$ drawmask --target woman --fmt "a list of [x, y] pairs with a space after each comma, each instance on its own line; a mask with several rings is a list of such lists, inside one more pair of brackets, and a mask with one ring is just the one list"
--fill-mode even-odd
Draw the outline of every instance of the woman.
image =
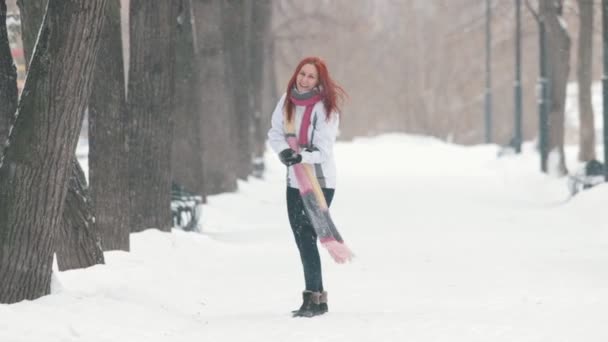
[[[329, 74], [326, 64], [319, 57], [307, 57], [299, 63], [287, 85], [286, 92], [279, 101], [272, 115], [272, 123], [268, 135], [270, 145], [277, 154], [281, 162], [287, 166], [287, 206], [289, 220], [301, 258], [305, 281], [305, 290], [303, 294], [303, 302], [300, 308], [292, 312], [295, 317], [312, 317], [328, 312], [327, 293], [323, 288], [320, 257], [317, 245], [317, 235], [306, 213], [293, 165], [300, 163], [310, 164], [315, 177], [318, 181], [328, 206], [330, 205], [334, 194], [336, 182], [336, 171], [333, 148], [339, 126], [339, 104], [345, 96], [343, 89], [333, 81]], [[286, 139], [295, 133], [301, 153], [291, 148]]]

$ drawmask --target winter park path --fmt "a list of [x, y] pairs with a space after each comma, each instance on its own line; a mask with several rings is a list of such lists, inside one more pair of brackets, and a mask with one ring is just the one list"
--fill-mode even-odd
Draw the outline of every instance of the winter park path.
[[264, 179], [240, 183], [238, 193], [212, 196], [203, 210], [203, 233], [162, 233], [152, 230], [132, 235], [132, 252], [107, 252], [107, 265], [57, 274], [52, 295], [35, 301], [0, 307], [0, 341], [282, 341], [453, 341], [608, 341], [608, 223], [600, 221], [608, 190], [605, 185], [584, 193], [565, 204], [561, 202], [567, 195], [564, 181], [538, 174], [535, 153], [496, 159], [495, 146], [463, 147], [445, 144], [429, 138], [391, 135], [337, 144], [338, 186], [331, 212], [343, 236], [357, 256], [352, 264], [336, 265], [323, 249], [324, 284], [329, 292], [329, 314], [310, 319], [290, 317], [289, 311], [298, 307], [303, 283], [298, 254], [288, 224], [285, 206], [284, 169], [273, 155], [267, 154], [268, 172]]

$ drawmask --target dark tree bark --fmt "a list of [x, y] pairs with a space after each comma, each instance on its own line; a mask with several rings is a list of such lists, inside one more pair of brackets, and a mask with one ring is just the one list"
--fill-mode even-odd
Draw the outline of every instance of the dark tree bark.
[[[89, 203], [69, 203], [68, 206], [72, 209], [62, 214], [62, 227], [59, 231], [60, 235], [55, 238], [55, 245], [57, 253], [58, 265], [62, 265], [64, 269], [84, 268], [96, 264], [98, 260], [103, 264], [103, 258], [102, 251], [99, 247], [99, 235], [93, 231], [97, 230], [93, 219], [89, 222], [81, 220], [85, 217], [93, 217]], [[35, 1], [20, 4], [27, 16], [24, 20], [25, 26], [21, 26], [24, 32], [37, 33], [44, 17], [44, 12], [41, 8], [42, 4], [47, 5], [49, 0], [34, 0]], [[89, 197], [85, 179], [81, 188], [77, 182], [68, 182], [68, 195], [66, 198], [70, 201], [76, 202]], [[71, 164], [70, 179], [79, 179], [81, 172], [76, 156]], [[24, 40], [23, 45], [24, 51], [33, 51], [34, 47], [28, 44], [34, 44], [36, 36], [31, 39]], [[89, 253], [88, 257], [82, 257], [82, 253]], [[77, 212], [78, 208], [80, 210], [87, 210], [87, 212]], [[91, 238], [91, 241], [84, 242], [87, 238]], [[77, 231], [79, 222], [81, 231]], [[78, 240], [83, 240], [83, 242], [75, 244]], [[80, 194], [88, 193], [84, 196]], [[82, 264], [77, 264], [82, 261]]]
[[57, 249], [57, 261], [59, 270], [63, 271], [91, 266], [97, 264], [104, 264], [104, 257], [100, 238], [96, 228], [94, 217], [92, 213], [91, 202], [84, 173], [76, 159], [72, 157], [72, 170], [77, 170], [71, 172], [69, 182], [70, 191], [68, 191], [63, 212], [63, 219], [59, 229], [58, 240], [62, 242], [56, 243]]
[[175, 128], [172, 155], [172, 180], [189, 191], [201, 195], [205, 193], [204, 184], [202, 140], [201, 134], [202, 120], [199, 97], [203, 90], [198, 78], [199, 74], [194, 52], [194, 42], [191, 13], [190, 0], [179, 0], [180, 7], [176, 45], [176, 87]]
[[170, 1], [130, 0], [130, 58], [128, 96], [129, 123], [128, 134], [129, 168], [129, 183], [131, 211], [131, 229], [136, 232], [149, 228], [157, 228], [163, 231], [171, 231], [170, 199], [171, 177], [171, 158], [173, 123], [175, 79], [175, 43], [178, 2]]
[[268, 73], [266, 61], [271, 38], [270, 24], [272, 9], [272, 2], [269, 0], [257, 0], [252, 2], [251, 21], [250, 65], [253, 113], [254, 166], [255, 174], [261, 177], [261, 172], [264, 168], [263, 159], [264, 152], [266, 147], [267, 133], [269, 126], [271, 111], [265, 112], [263, 103], [265, 94], [264, 91], [266, 76]]
[[7, 140], [10, 127], [13, 121], [18, 99], [17, 78], [17, 73], [12, 56], [8, 38], [8, 34], [6, 24], [6, 19], [7, 9], [5, 0], [0, 0], [0, 158], [2, 158], [5, 141]]
[[96, 225], [104, 250], [119, 250], [130, 251], [129, 236], [130, 231], [129, 218], [128, 165], [126, 143], [127, 120], [123, 55], [120, 15], [120, 0], [109, 0], [104, 28], [102, 33], [100, 53], [95, 70], [93, 89], [89, 104], [89, 172], [90, 186]]
[[580, 124], [579, 131], [579, 149], [578, 160], [585, 162], [596, 158], [595, 145], [595, 133], [594, 114], [592, 104], [592, 90], [591, 92], [592, 78], [593, 34], [593, 25], [594, 15], [593, 2], [588, 0], [578, 0], [579, 12], [579, 24], [580, 26], [578, 40], [578, 64], [577, 68], [578, 86], [579, 120]]
[[55, 239], [58, 235], [59, 226], [64, 207], [69, 175], [81, 125], [81, 116], [85, 109], [91, 90], [93, 67], [96, 59], [106, 0], [50, 0], [19, 106], [18, 113], [0, 169], [0, 280], [0, 303], [11, 303], [27, 299], [33, 299], [49, 293]]
[[17, 0], [17, 5], [19, 6], [21, 21], [21, 26], [23, 45], [23, 47], [26, 69], [29, 65], [32, 51], [34, 47], [39, 30], [43, 20], [48, 1], [49, 0]]
[[194, 21], [195, 39], [195, 52], [199, 73], [199, 79], [204, 81], [205, 89], [199, 94], [200, 106], [203, 117], [201, 130], [203, 147], [205, 190], [208, 195], [224, 192], [235, 191], [237, 187], [236, 166], [236, 139], [237, 129], [232, 94], [229, 90], [227, 82], [225, 50], [222, 36], [221, 15], [221, 6], [222, 0], [192, 0], [191, 4]]
[[562, 1], [548, 0], [539, 0], [540, 9], [539, 13], [545, 20], [547, 27], [548, 74], [550, 87], [549, 114], [548, 124], [549, 126], [549, 153], [557, 157], [556, 170], [552, 171], [559, 175], [565, 175], [567, 171], [565, 160], [564, 147], [565, 109], [566, 88], [568, 82], [570, 50], [570, 39], [567, 31], [560, 21], [563, 21], [562, 12]]
[[222, 18], [223, 22], [222, 31], [225, 42], [227, 73], [229, 77], [229, 89], [232, 93], [235, 106], [237, 122], [237, 133], [234, 137], [237, 141], [237, 177], [244, 180], [251, 174], [253, 158], [253, 115], [251, 72], [251, 61], [248, 55], [251, 41], [250, 33], [251, 19], [251, 2], [247, 0], [224, 0], [222, 4]]

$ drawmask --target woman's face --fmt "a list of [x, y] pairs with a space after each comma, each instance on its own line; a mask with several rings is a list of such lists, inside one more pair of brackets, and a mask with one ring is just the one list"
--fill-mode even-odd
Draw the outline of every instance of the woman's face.
[[310, 91], [314, 88], [319, 84], [317, 68], [312, 64], [304, 64], [300, 70], [297, 76], [296, 85], [298, 92], [303, 93]]

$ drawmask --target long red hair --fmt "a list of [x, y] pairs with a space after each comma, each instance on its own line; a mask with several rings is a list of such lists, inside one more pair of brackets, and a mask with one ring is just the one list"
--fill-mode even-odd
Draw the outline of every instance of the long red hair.
[[286, 110], [288, 121], [293, 117], [294, 105], [289, 99], [290, 94], [296, 83], [298, 74], [304, 65], [309, 64], [314, 65], [318, 73], [318, 77], [320, 94], [323, 98], [323, 102], [326, 110], [326, 119], [329, 119], [333, 112], [340, 112], [342, 103], [346, 97], [346, 93], [343, 88], [332, 79], [325, 63], [320, 57], [305, 57], [298, 65], [288, 83], [286, 88], [287, 98], [284, 105], [284, 109]]

